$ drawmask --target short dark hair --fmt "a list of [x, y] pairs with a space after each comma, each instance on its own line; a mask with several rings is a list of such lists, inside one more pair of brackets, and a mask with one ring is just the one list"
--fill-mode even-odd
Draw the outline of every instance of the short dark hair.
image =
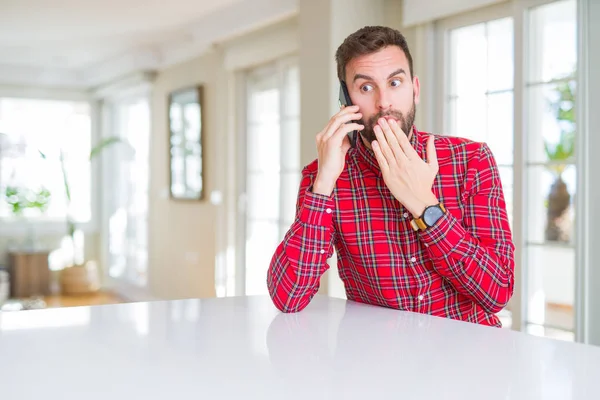
[[374, 53], [388, 46], [397, 46], [402, 49], [408, 60], [410, 77], [413, 78], [413, 62], [407, 42], [404, 36], [397, 30], [388, 27], [380, 26], [366, 26], [348, 36], [338, 48], [335, 55], [337, 66], [337, 72], [339, 80], [345, 80], [345, 69], [347, 64], [353, 59], [357, 57]]

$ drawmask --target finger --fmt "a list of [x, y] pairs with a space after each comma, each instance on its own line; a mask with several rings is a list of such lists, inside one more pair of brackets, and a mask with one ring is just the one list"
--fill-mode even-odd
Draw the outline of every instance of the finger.
[[356, 121], [361, 119], [362, 115], [361, 113], [348, 113], [344, 114], [338, 114], [331, 120], [322, 136], [322, 140], [326, 140], [334, 134], [337, 130], [341, 126], [351, 121]]
[[380, 145], [378, 141], [379, 140], [374, 140], [371, 144], [373, 151], [378, 162], [379, 166], [382, 171], [387, 173], [389, 169], [389, 165], [386, 158], [383, 153]]
[[396, 163], [396, 159], [394, 155], [392, 150], [389, 145], [380, 125], [375, 125], [373, 129], [377, 139], [378, 145], [381, 151], [382, 155], [386, 158], [387, 164], [392, 165]]
[[438, 168], [438, 164], [437, 153], [435, 146], [435, 136], [431, 135], [428, 140], [427, 146], [427, 150], [426, 154], [427, 158], [427, 163], [431, 166], [436, 168], [437, 169]]
[[420, 157], [409, 141], [407, 136], [400, 126], [395, 120], [391, 120], [390, 125], [392, 126], [392, 130], [396, 133], [396, 137], [404, 153], [408, 159], [415, 159]]
[[333, 116], [330, 121], [330, 124], [334, 122], [337, 118], [344, 118], [346, 115], [351, 114], [360, 114], [360, 111], [359, 106], [355, 105], [351, 105], [353, 106], [344, 106], [337, 114], [333, 115]]
[[382, 129], [385, 135], [388, 144], [392, 150], [394, 156], [399, 163], [405, 162], [408, 158], [405, 153], [402, 149], [397, 138], [397, 134], [393, 131], [392, 126], [388, 122], [388, 121], [382, 118], [378, 124]]
[[349, 105], [351, 106], [342, 105], [338, 114], [344, 112], [356, 112], [359, 110], [359, 106], [357, 105]]
[[343, 105], [338, 113], [352, 112], [356, 112], [359, 110], [359, 106], [357, 105], [353, 105], [347, 106]]
[[356, 123], [347, 123], [349, 124], [344, 124], [337, 129], [334, 133], [328, 140], [341, 143], [345, 136], [347, 138], [347, 134], [355, 130], [360, 131], [364, 129], [364, 126], [360, 124]]
[[[328, 136], [336, 130], [340, 123], [336, 123], [336, 118], [342, 118], [348, 114], [358, 114], [359, 107], [355, 105], [350, 106], [345, 106], [337, 113], [332, 116], [323, 130], [317, 134], [317, 140], [327, 135]], [[352, 120], [351, 118], [346, 121]], [[359, 117], [356, 119], [360, 119], [360, 115]], [[335, 124], [335, 129], [333, 127]]]
[[345, 106], [337, 113], [332, 116], [328, 124], [329, 125], [333, 124], [334, 123], [336, 119], [343, 117], [349, 114], [355, 114], [360, 112], [359, 107], [360, 106], [354, 105], [350, 106]]

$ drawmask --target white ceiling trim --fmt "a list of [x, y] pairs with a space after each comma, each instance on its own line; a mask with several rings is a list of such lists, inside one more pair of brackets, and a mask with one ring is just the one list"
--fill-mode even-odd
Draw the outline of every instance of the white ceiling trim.
[[69, 88], [74, 89], [91, 89], [140, 71], [157, 71], [202, 55], [215, 44], [243, 35], [251, 31], [289, 17], [297, 13], [299, 0], [247, 0], [226, 8], [217, 10], [205, 16], [195, 24], [181, 29], [181, 33], [177, 39], [165, 44], [132, 49], [127, 53], [88, 67], [84, 69], [76, 70], [5, 66], [0, 64], [0, 84]]
[[[206, 41], [207, 38], [216, 37], [220, 41], [226, 40], [246, 33], [251, 30], [262, 27], [295, 14], [298, 9], [297, 0], [255, 0], [253, 1], [246, 1], [239, 4], [216, 12], [192, 30], [192, 34], [195, 39], [199, 41]], [[243, 15], [243, 19], [239, 20], [241, 15]]]
[[129, 53], [88, 68], [81, 72], [84, 82], [87, 87], [95, 87], [114, 80], [122, 76], [141, 70], [155, 70], [159, 64], [161, 57], [160, 53], [147, 48], [139, 48]]
[[111, 82], [105, 85], [100, 86], [92, 91], [91, 95], [95, 98], [107, 100], [117, 100], [130, 97], [143, 93], [149, 93], [153, 82], [156, 76], [155, 72], [138, 72], [133, 74]]
[[[216, 11], [192, 28], [190, 36], [187, 41], [178, 41], [162, 47], [161, 51], [162, 59], [157, 68], [162, 69], [195, 57], [211, 49], [213, 45], [231, 40], [296, 14], [298, 9], [297, 0], [255, 0], [239, 3], [234, 6]], [[245, 16], [240, 23], [240, 15]]]
[[403, 7], [403, 24], [404, 28], [433, 21], [486, 6], [507, 1], [509, 0], [454, 0], [450, 1], [446, 0], [442, 1], [438, 0], [404, 0]]
[[88, 101], [92, 99], [90, 92], [88, 90], [76, 89], [64, 89], [38, 86], [14, 85], [0, 85], [0, 97], [28, 98], [35, 99], [47, 99], [73, 101]]
[[254, 67], [254, 66], [298, 52], [299, 48], [299, 36], [297, 23], [295, 21], [278, 25], [272, 29], [266, 29], [257, 35], [246, 35], [245, 37], [233, 40], [223, 46], [224, 52], [223, 67], [229, 71], [234, 71]]
[[57, 68], [45, 68], [26, 66], [0, 65], [0, 84], [11, 85], [34, 86], [60, 87], [75, 88], [84, 88], [86, 83], [77, 71], [68, 70]]

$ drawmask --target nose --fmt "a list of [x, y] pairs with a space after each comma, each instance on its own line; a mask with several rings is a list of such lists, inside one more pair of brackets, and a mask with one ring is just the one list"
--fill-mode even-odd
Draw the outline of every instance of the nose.
[[377, 108], [382, 111], [385, 111], [391, 108], [392, 104], [391, 102], [391, 98], [387, 92], [386, 90], [380, 90], [378, 95], [377, 102]]

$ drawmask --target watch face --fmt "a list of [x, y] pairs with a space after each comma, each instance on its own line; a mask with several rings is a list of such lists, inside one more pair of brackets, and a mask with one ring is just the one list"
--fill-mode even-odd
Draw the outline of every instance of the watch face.
[[433, 206], [427, 208], [424, 213], [423, 220], [427, 226], [432, 226], [442, 217], [444, 213], [440, 207], [438, 206]]

